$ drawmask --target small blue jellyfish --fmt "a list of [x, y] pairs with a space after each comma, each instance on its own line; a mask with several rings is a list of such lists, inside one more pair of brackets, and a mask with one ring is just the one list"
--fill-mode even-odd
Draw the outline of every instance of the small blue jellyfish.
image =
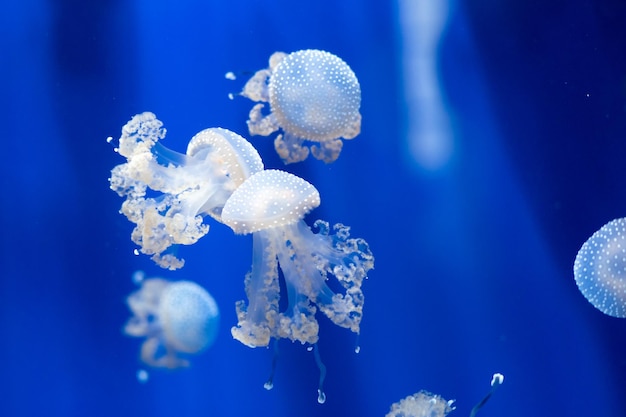
[[[347, 328], [358, 334], [364, 300], [361, 285], [369, 270], [373, 268], [374, 259], [365, 240], [349, 238], [349, 228], [341, 224], [334, 225], [335, 234], [330, 234], [328, 223], [318, 220], [314, 225], [319, 231], [315, 234], [303, 220], [304, 215], [320, 204], [319, 194], [313, 185], [294, 175], [278, 170], [264, 170], [250, 176], [229, 198], [222, 211], [222, 221], [239, 234], [253, 234], [253, 260], [251, 272], [247, 275], [245, 281], [248, 304], [243, 301], [237, 303], [238, 326], [232, 328], [233, 337], [249, 347], [267, 346], [271, 338], [285, 338], [303, 343], [315, 344], [318, 340], [319, 325], [314, 316], [317, 307], [336, 325]], [[279, 267], [283, 274], [287, 291], [288, 305], [285, 311], [279, 311]], [[344, 289], [344, 293], [336, 293], [326, 284], [330, 276], [334, 276]]]
[[[110, 179], [110, 188], [126, 199], [122, 205], [121, 212], [136, 225], [130, 238], [139, 246], [142, 253], [150, 255], [159, 266], [173, 270], [183, 266], [184, 262], [170, 253], [162, 254], [175, 244], [192, 245], [207, 233], [209, 228], [203, 221], [203, 215], [209, 215], [219, 222], [223, 205], [235, 189], [251, 174], [263, 169], [261, 158], [251, 144], [242, 137], [228, 130], [219, 128], [205, 129], [194, 136], [189, 143], [185, 155], [163, 147], [159, 141], [164, 138], [166, 131], [154, 114], [147, 112], [135, 116], [123, 127], [117, 152], [126, 158], [127, 162], [113, 168]], [[147, 197], [149, 191], [153, 196]]]
[[143, 362], [152, 367], [175, 369], [189, 366], [189, 361], [179, 356], [183, 354], [198, 354], [212, 345], [218, 333], [219, 317], [219, 309], [213, 297], [198, 284], [188, 281], [171, 282], [160, 278], [152, 278], [141, 281], [141, 288], [127, 297], [127, 304], [134, 315], [126, 324], [124, 332], [130, 336], [147, 338], [142, 344], [140, 357]]
[[583, 244], [576, 257], [574, 264], [574, 275], [577, 286], [585, 298], [595, 307], [607, 315], [619, 318], [626, 318], [626, 218], [620, 218], [608, 222], [597, 231]]
[[[328, 163], [334, 162], [338, 157], [343, 145], [341, 138], [352, 139], [360, 133], [361, 117], [359, 111], [361, 99], [360, 85], [354, 73], [342, 59], [328, 52], [317, 50], [302, 50], [289, 54], [277, 52], [270, 57], [269, 68], [258, 71], [245, 85], [241, 95], [260, 103], [255, 105], [250, 113], [248, 124], [250, 134], [268, 136], [282, 127], [283, 134], [278, 136], [274, 142], [276, 151], [285, 163], [299, 162], [307, 158], [310, 149], [302, 145], [305, 140], [318, 143], [310, 147], [314, 157]], [[265, 116], [261, 113], [265, 102], [270, 103], [270, 114]]]

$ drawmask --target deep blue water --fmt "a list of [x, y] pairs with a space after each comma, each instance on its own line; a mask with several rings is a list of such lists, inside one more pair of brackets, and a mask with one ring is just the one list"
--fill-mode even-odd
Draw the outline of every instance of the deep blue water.
[[[1, 416], [244, 416], [383, 416], [393, 403], [423, 388], [458, 402], [452, 416], [465, 416], [487, 391], [493, 372], [503, 372], [506, 380], [479, 416], [624, 416], [626, 320], [604, 316], [577, 292], [571, 266], [579, 246], [606, 221], [626, 215], [626, 8], [621, 1], [450, 0], [441, 29], [435, 38], [432, 66], [437, 77], [423, 84], [438, 91], [442, 112], [435, 117], [427, 99], [416, 117], [411, 102], [413, 71], [406, 71], [407, 47], [424, 41], [427, 36], [395, 1], [125, 1], [27, 0], [4, 6], [1, 16], [0, 115], [4, 159], [0, 167], [1, 200], [0, 297]], [[122, 200], [108, 188], [109, 169], [123, 161], [106, 142], [134, 114], [148, 110], [156, 113], [168, 129], [168, 147], [182, 151], [191, 136], [205, 127], [220, 126], [245, 134], [250, 101], [226, 96], [239, 90], [249, 73], [265, 66], [270, 53], [310, 48], [329, 50], [348, 62], [359, 78], [363, 94], [361, 135], [346, 144], [338, 161], [328, 166], [314, 159], [284, 167], [267, 138], [251, 137], [268, 167], [286, 169], [312, 182], [320, 191], [323, 204], [306, 218], [350, 224], [353, 235], [367, 239], [377, 261], [364, 288], [366, 302], [357, 355], [354, 335], [322, 318], [319, 348], [328, 369], [325, 405], [316, 404], [317, 370], [312, 354], [300, 345], [282, 340], [274, 390], [263, 390], [273, 357], [271, 349], [249, 349], [232, 339], [229, 328], [236, 323], [234, 302], [244, 297], [243, 278], [251, 263], [251, 241], [216, 223], [198, 244], [180, 250], [188, 263], [180, 272], [163, 272], [146, 257], [132, 255], [131, 224], [117, 212]], [[191, 369], [173, 372], [151, 371], [148, 383], [137, 382], [139, 341], [121, 334], [129, 314], [124, 299], [135, 288], [130, 277], [138, 269], [168, 278], [194, 280], [209, 290], [221, 307], [222, 325], [215, 346], [193, 360]], [[429, 167], [411, 153], [411, 129], [424, 123], [419, 114], [434, 117], [449, 148], [442, 163]], [[423, 7], [416, 19], [421, 26], [431, 23], [431, 8]], [[224, 79], [227, 70], [241, 74], [236, 82]]]

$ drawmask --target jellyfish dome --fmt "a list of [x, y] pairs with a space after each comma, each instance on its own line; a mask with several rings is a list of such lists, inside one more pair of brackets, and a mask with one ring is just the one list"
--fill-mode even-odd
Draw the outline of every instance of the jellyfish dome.
[[[250, 347], [267, 346], [271, 338], [287, 338], [293, 341], [312, 344], [317, 343], [319, 326], [314, 314], [318, 309], [337, 325], [358, 333], [361, 319], [364, 300], [361, 285], [369, 270], [373, 268], [374, 259], [365, 240], [349, 238], [349, 228], [341, 224], [336, 224], [332, 235], [328, 223], [318, 220], [314, 226], [319, 230], [315, 234], [303, 219], [304, 215], [320, 204], [319, 194], [313, 185], [294, 175], [278, 170], [264, 170], [250, 176], [229, 198], [222, 211], [222, 221], [239, 234], [253, 234], [253, 267], [244, 280], [248, 303], [241, 301], [236, 304], [238, 323], [231, 331], [234, 338]], [[285, 311], [279, 311], [280, 286], [279, 281], [279, 269], [284, 277], [288, 301]], [[328, 284], [331, 277], [335, 278], [344, 290], [336, 293]]]
[[130, 336], [146, 338], [141, 349], [141, 360], [149, 366], [172, 369], [189, 366], [189, 361], [181, 357], [181, 354], [198, 354], [212, 345], [218, 333], [219, 311], [217, 304], [211, 295], [198, 284], [188, 281], [171, 282], [160, 278], [151, 278], [142, 281], [140, 289], [128, 296], [127, 303], [133, 315], [124, 328], [124, 332]]
[[415, 394], [411, 395], [392, 405], [391, 409], [385, 417], [444, 417], [456, 408], [453, 407], [454, 400], [447, 401], [439, 395], [433, 394], [423, 390]]
[[[250, 113], [248, 124], [250, 134], [267, 136], [281, 128], [284, 132], [275, 139], [275, 149], [285, 163], [299, 162], [307, 158], [310, 149], [303, 145], [304, 140], [317, 143], [310, 148], [314, 157], [328, 163], [335, 161], [340, 154], [343, 144], [341, 138], [352, 139], [360, 133], [361, 116], [359, 112], [361, 97], [360, 85], [353, 71], [342, 59], [328, 52], [317, 50], [302, 50], [288, 54], [277, 52], [270, 57], [270, 68], [258, 71], [247, 83], [241, 94], [259, 103], [254, 106]], [[270, 114], [266, 116], [262, 114], [265, 101], [270, 103]]]
[[220, 222], [223, 204], [236, 188], [251, 174], [263, 169], [261, 158], [249, 142], [235, 133], [225, 129], [217, 128], [205, 129], [194, 136], [189, 143], [185, 155], [166, 148], [160, 143], [166, 132], [162, 124], [153, 113], [146, 112], [135, 116], [123, 127], [117, 150], [128, 161], [113, 168], [110, 179], [110, 188], [126, 199], [122, 205], [121, 212], [136, 225], [130, 238], [139, 246], [142, 253], [152, 255], [152, 259], [163, 268], [176, 269], [183, 266], [184, 261], [167, 252], [172, 245], [192, 245], [207, 233], [209, 228], [203, 221], [203, 216], [208, 215]]
[[583, 244], [576, 257], [574, 264], [574, 275], [577, 286], [586, 299], [595, 307], [607, 315], [619, 318], [626, 318], [626, 218], [620, 218], [608, 222], [597, 231]]

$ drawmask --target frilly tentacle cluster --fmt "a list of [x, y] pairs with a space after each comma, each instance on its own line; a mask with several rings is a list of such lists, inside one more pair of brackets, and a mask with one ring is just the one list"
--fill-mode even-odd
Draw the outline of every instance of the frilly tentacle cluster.
[[359, 333], [359, 329], [364, 301], [364, 296], [361, 288], [363, 281], [367, 276], [368, 271], [374, 268], [374, 258], [366, 241], [361, 238], [349, 238], [349, 227], [339, 223], [333, 226], [335, 233], [330, 235], [329, 223], [319, 220], [313, 224], [319, 231], [316, 236], [326, 243], [320, 246], [323, 250], [312, 252], [312, 257], [315, 261], [316, 266], [326, 279], [332, 275], [338, 280], [345, 290], [345, 294], [338, 293], [333, 295], [330, 304], [323, 299], [319, 299], [318, 304], [322, 312], [334, 323], [342, 327], [348, 328], [355, 333]]
[[[209, 226], [203, 223], [202, 214], [212, 214], [216, 208], [223, 206], [224, 202], [236, 187], [231, 178], [218, 152], [201, 153], [196, 156], [190, 156], [171, 151], [157, 142], [165, 137], [165, 130], [154, 114], [146, 112], [135, 116], [123, 128], [117, 151], [127, 159], [127, 163], [116, 166], [111, 173], [110, 188], [126, 199], [122, 205], [121, 212], [136, 225], [131, 235], [132, 241], [138, 245], [142, 253], [152, 255], [152, 259], [163, 268], [178, 269], [184, 265], [184, 261], [169, 253], [164, 253], [173, 245], [192, 245], [208, 232]], [[155, 196], [147, 196], [150, 191]]]
[[[255, 246], [253, 268], [246, 278], [246, 292], [249, 301], [247, 307], [242, 300], [237, 305], [238, 325], [231, 330], [236, 339], [249, 346], [267, 346], [271, 337], [313, 344], [317, 342], [319, 327], [315, 314], [318, 308], [335, 324], [358, 334], [364, 301], [361, 285], [369, 270], [373, 268], [374, 259], [367, 243], [362, 239], [349, 238], [349, 228], [341, 224], [334, 225], [335, 234], [331, 234], [328, 223], [320, 220], [314, 224], [319, 233], [315, 233], [302, 221], [288, 226], [254, 233]], [[279, 313], [279, 269], [283, 272], [288, 294], [288, 308]], [[326, 283], [333, 275], [343, 288], [343, 292], [335, 293]], [[259, 264], [266, 266], [259, 268]]]

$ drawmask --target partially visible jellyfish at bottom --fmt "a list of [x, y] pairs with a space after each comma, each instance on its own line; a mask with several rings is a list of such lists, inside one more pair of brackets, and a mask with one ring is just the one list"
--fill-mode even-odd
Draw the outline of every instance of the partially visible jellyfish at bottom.
[[392, 404], [391, 408], [385, 417], [444, 417], [456, 408], [453, 407], [454, 400], [446, 400], [438, 395], [423, 390], [411, 395], [410, 395], [396, 403]]
[[577, 286], [585, 298], [597, 309], [610, 316], [620, 318], [626, 318], [626, 218], [618, 218], [607, 223], [592, 235], [582, 246], [577, 254], [574, 264], [574, 275]]
[[211, 295], [199, 285], [190, 281], [181, 281], [171, 282], [161, 278], [150, 278], [139, 281], [140, 289], [132, 293], [127, 299], [127, 304], [133, 315], [124, 328], [124, 333], [129, 336], [145, 338], [140, 350], [140, 360], [151, 367], [173, 369], [190, 366], [186, 356], [199, 354], [213, 344], [218, 332], [220, 314], [217, 304]]
[[[410, 395], [396, 403], [392, 404], [391, 408], [385, 417], [444, 417], [457, 408], [454, 406], [455, 400], [446, 400], [442, 397], [424, 390], [421, 390], [415, 394]], [[496, 390], [504, 382], [504, 375], [500, 373], [496, 373], [492, 375], [491, 384], [491, 389], [480, 402], [473, 407], [469, 416], [474, 417], [478, 412], [488, 401]]]
[[[314, 142], [310, 149], [314, 157], [328, 163], [334, 162], [340, 154], [343, 144], [341, 138], [352, 139], [360, 133], [361, 123], [361, 115], [359, 111], [361, 100], [361, 92], [358, 80], [351, 68], [340, 58], [328, 52], [319, 50], [302, 50], [288, 54], [281, 52], [273, 53], [269, 60], [269, 68], [258, 71], [245, 85], [241, 95], [259, 103], [252, 108], [249, 115], [248, 125], [250, 134], [268, 136], [279, 129], [283, 129], [283, 134], [278, 135], [274, 142], [276, 151], [285, 163], [299, 162], [307, 158], [309, 150], [304, 141]], [[266, 102], [270, 103], [270, 113], [266, 115], [261, 114]]]
[[182, 154], [169, 149], [160, 143], [166, 132], [161, 121], [152, 113], [144, 112], [133, 117], [123, 128], [116, 151], [127, 159], [126, 163], [118, 165], [111, 171], [110, 188], [126, 199], [123, 203], [120, 212], [136, 225], [131, 236], [143, 254], [152, 255], [153, 261], [163, 268], [178, 269], [184, 265], [184, 260], [177, 258], [169, 249], [174, 245], [192, 245], [207, 233], [209, 228], [203, 221], [203, 216], [208, 215], [219, 221], [222, 207], [229, 196], [249, 175], [263, 169], [263, 164], [257, 152], [247, 140], [233, 132], [219, 128], [209, 128], [198, 133], [189, 141], [186, 153]]

